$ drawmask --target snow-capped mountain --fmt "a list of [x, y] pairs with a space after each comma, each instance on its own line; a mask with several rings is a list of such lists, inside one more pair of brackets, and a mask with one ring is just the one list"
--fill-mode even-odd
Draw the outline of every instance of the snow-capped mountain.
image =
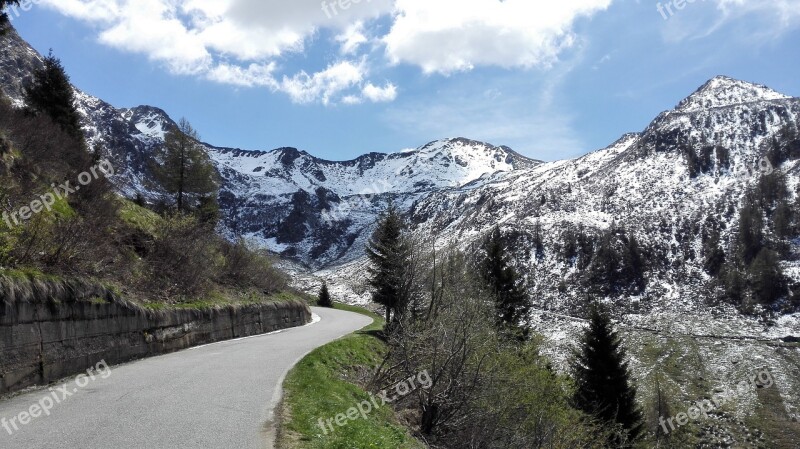
[[[435, 141], [419, 148], [390, 154], [370, 153], [348, 162], [325, 161], [295, 148], [250, 151], [205, 145], [222, 179], [220, 197], [225, 235], [248, 237], [284, 256], [299, 286], [315, 293], [321, 278], [326, 278], [336, 299], [364, 303], [370, 301], [364, 278], [364, 246], [379, 215], [391, 201], [404, 212], [419, 238], [436, 237], [427, 246], [473, 246], [489, 230], [499, 225], [508, 237], [517, 267], [524, 275], [535, 305], [533, 323], [544, 337], [543, 348], [562, 368], [568, 345], [583, 326], [577, 313], [587, 294], [587, 278], [602, 262], [577, 255], [582, 247], [589, 256], [598, 252], [603, 233], [613, 229], [620, 241], [641, 248], [637, 286], [595, 295], [612, 304], [631, 354], [631, 363], [644, 396], [652, 394], [652, 378], [666, 360], [717, 383], [746, 378], [753, 369], [767, 364], [775, 377], [781, 407], [788, 418], [800, 419], [798, 348], [781, 339], [800, 335], [800, 314], [751, 318], [720, 302], [720, 276], [708, 273], [709, 248], [718, 249], [729, 262], [736, 253], [741, 211], [765, 175], [780, 174], [786, 183], [790, 207], [800, 207], [800, 101], [763, 86], [720, 76], [712, 79], [672, 109], [662, 113], [642, 132], [627, 134], [608, 147], [576, 159], [544, 163], [525, 158], [510, 149], [460, 138]], [[149, 165], [153, 153], [175, 122], [161, 109], [145, 106], [122, 110], [76, 89], [76, 99], [90, 145], [100, 147], [116, 166], [116, 183], [124, 195], [154, 197]], [[22, 87], [42, 58], [14, 32], [0, 38], [0, 89], [18, 105], [22, 104]], [[780, 266], [788, 281], [783, 304], [800, 295], [800, 238], [779, 238], [765, 221], [761, 230], [781, 247]], [[743, 412], [752, 412], [758, 401], [748, 396], [733, 414], [722, 413], [713, 419], [728, 423], [707, 431], [708, 447], [753, 436], [737, 418]], [[668, 374], [658, 381], [680, 393], [688, 381]]]
[[[627, 135], [611, 146], [578, 159], [548, 163], [529, 169], [512, 172], [476, 188], [441, 192], [417, 202], [411, 210], [412, 220], [428, 233], [446, 240], [468, 242], [480, 236], [496, 224], [515, 232], [519, 241], [531, 241], [535, 233], [541, 233], [544, 248], [537, 253], [527, 244], [518, 253], [519, 263], [530, 276], [532, 290], [542, 303], [558, 308], [566, 307], [583, 293], [578, 289], [559, 292], [559, 285], [577, 285], [580, 272], [558, 256], [565, 232], [581, 226], [590, 231], [603, 230], [613, 226], [624, 230], [653, 251], [646, 286], [641, 296], [632, 298], [640, 308], [671, 308], [676, 305], [663, 298], [673, 298], [691, 308], [703, 305], [702, 297], [712, 288], [709, 275], [704, 272], [702, 236], [712, 221], [721, 229], [722, 248], [730, 254], [738, 228], [739, 210], [748, 191], [754, 187], [763, 173], [775, 170], [785, 174], [789, 189], [795, 197], [800, 171], [800, 161], [793, 159], [774, 167], [767, 156], [774, 138], [785, 128], [796, 130], [800, 119], [800, 100], [779, 94], [767, 88], [724, 77], [717, 77], [682, 102], [676, 109], [663, 113], [642, 133]], [[793, 282], [800, 281], [800, 263], [785, 260], [785, 271], [794, 275]]]
[[[371, 153], [350, 161], [337, 162], [322, 160], [298, 149], [284, 148], [268, 151], [247, 151], [204, 144], [222, 179], [220, 201], [224, 218], [223, 232], [231, 237], [244, 236], [304, 265], [318, 268], [339, 259], [353, 249], [353, 242], [361, 239], [390, 200], [407, 209], [417, 200], [435, 191], [481, 184], [499, 173], [532, 168], [541, 163], [523, 157], [508, 148], [457, 138], [432, 142], [417, 149], [390, 154]], [[82, 117], [89, 145], [102, 151], [116, 166], [115, 181], [122, 194], [132, 198], [139, 194], [152, 200], [159, 196], [152, 180], [150, 165], [154, 149], [163, 144], [165, 133], [176, 124], [163, 110], [149, 106], [119, 109], [76, 88], [76, 105]], [[23, 86], [31, 79], [31, 73], [42, 65], [42, 57], [15, 33], [0, 38], [0, 88], [16, 104], [23, 105]]]
[[438, 191], [473, 187], [487, 182], [503, 173], [532, 168], [540, 164], [503, 147], [497, 147], [464, 139], [448, 139], [430, 143], [420, 148], [392, 154], [371, 153], [351, 161], [337, 162], [322, 160], [293, 148], [285, 148], [267, 152], [256, 152], [228, 149], [210, 148], [209, 152], [225, 181], [220, 197], [228, 230], [233, 235], [242, 235], [262, 242], [272, 250], [312, 267], [322, 267], [348, 254], [359, 255], [355, 241], [361, 241], [389, 202], [393, 202], [407, 211], [415, 202]]
[[[781, 130], [797, 129], [800, 101], [763, 86], [720, 76], [711, 80], [672, 109], [661, 114], [641, 133], [627, 134], [610, 146], [577, 159], [546, 163], [525, 158], [510, 149], [460, 138], [435, 141], [419, 148], [390, 154], [371, 153], [347, 162], [324, 161], [296, 148], [283, 148], [270, 151], [249, 151], [205, 145], [222, 179], [220, 202], [223, 213], [223, 232], [231, 237], [245, 236], [310, 269], [335, 269], [345, 280], [361, 272], [364, 245], [380, 213], [390, 201], [402, 208], [418, 233], [437, 236], [437, 244], [471, 245], [496, 224], [510, 231], [518, 242], [517, 260], [540, 304], [563, 310], [579, 298], [583, 289], [558, 288], [578, 284], [584, 273], [560, 255], [566, 231], [577, 230], [592, 234], [614, 227], [637, 239], [656, 260], [649, 262], [644, 285], [634, 296], [626, 295], [627, 307], [664, 308], [664, 297], [679, 298], [687, 309], [701, 306], [714, 289], [714, 280], [703, 270], [703, 236], [717, 226], [723, 251], [732, 252], [743, 198], [766, 169], [785, 172], [790, 192], [795, 195], [799, 172], [796, 154], [774, 168], [765, 157]], [[122, 110], [76, 89], [76, 98], [90, 144], [101, 148], [117, 166], [117, 184], [125, 195], [155, 196], [149, 173], [150, 156], [174, 122], [162, 109], [146, 106]], [[0, 39], [0, 79], [3, 91], [16, 103], [22, 103], [22, 86], [30, 76], [29, 72], [41, 64], [41, 57], [14, 32]], [[800, 263], [785, 259], [784, 270], [794, 284], [800, 282]], [[350, 297], [356, 299], [358, 287], [350, 285]], [[537, 240], [537, 250], [531, 251], [530, 241]]]

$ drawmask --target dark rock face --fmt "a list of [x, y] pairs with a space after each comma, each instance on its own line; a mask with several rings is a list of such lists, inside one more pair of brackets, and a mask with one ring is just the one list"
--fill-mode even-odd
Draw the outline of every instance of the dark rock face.
[[306, 324], [311, 321], [311, 311], [305, 303], [291, 302], [198, 311], [188, 310], [152, 312], [122, 300], [104, 288], [79, 281], [23, 281], [0, 277], [0, 391], [0, 395], [16, 391], [34, 385], [46, 384], [83, 371], [103, 360], [112, 364], [168, 353], [199, 345], [265, 333]]
[[24, 94], [24, 86], [31, 81], [33, 72], [43, 66], [43, 62], [40, 56], [23, 41], [16, 32], [12, 28], [6, 35], [0, 36], [0, 51], [4, 55], [0, 60], [0, 87], [5, 95], [14, 100], [21, 99]]

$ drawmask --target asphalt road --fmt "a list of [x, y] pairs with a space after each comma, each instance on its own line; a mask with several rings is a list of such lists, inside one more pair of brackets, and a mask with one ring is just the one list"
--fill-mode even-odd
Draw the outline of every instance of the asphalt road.
[[[280, 398], [280, 387], [288, 370], [307, 353], [318, 347], [369, 324], [371, 320], [365, 316], [336, 310], [313, 308], [322, 321], [304, 327], [291, 329], [272, 334], [212, 344], [104, 369], [101, 365], [92, 378], [69, 379], [65, 392], [63, 382], [52, 387], [29, 392], [0, 403], [0, 438], [0, 449], [92, 448], [139, 449], [226, 449], [271, 448], [274, 440], [274, 409]], [[20, 416], [21, 412], [39, 414], [36, 418]], [[40, 407], [48, 407], [53, 402], [48, 417]], [[13, 418], [18, 430], [9, 422]]]

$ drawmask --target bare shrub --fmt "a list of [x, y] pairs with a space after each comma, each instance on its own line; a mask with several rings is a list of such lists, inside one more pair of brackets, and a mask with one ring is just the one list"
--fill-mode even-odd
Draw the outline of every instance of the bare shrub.
[[147, 257], [152, 275], [150, 282], [156, 293], [169, 297], [186, 295], [191, 296], [201, 295], [208, 292], [212, 280], [224, 262], [223, 258], [218, 249], [216, 237], [213, 230], [199, 223], [195, 217], [181, 214], [175, 214], [164, 219], [157, 230], [152, 252]]
[[286, 289], [288, 282], [288, 276], [274, 268], [272, 259], [264, 250], [260, 249], [240, 238], [235, 243], [221, 242], [221, 251], [224, 258], [224, 263], [219, 280], [221, 283], [236, 286], [257, 288], [267, 295]]
[[428, 291], [417, 300], [419, 309], [416, 313], [405, 313], [388, 335], [390, 352], [375, 378], [376, 389], [382, 389], [427, 370], [432, 381], [430, 388], [417, 390], [396, 405], [413, 411], [413, 419], [422, 437], [438, 447], [457, 448], [578, 448], [598, 447], [595, 430], [589, 419], [568, 404], [569, 383], [549, 370], [544, 359], [540, 357], [535, 342], [521, 346], [499, 336], [494, 325], [494, 306], [483, 284], [470, 269], [465, 256], [454, 249], [424, 259], [434, 263], [420, 266], [416, 277], [422, 285], [416, 291]]

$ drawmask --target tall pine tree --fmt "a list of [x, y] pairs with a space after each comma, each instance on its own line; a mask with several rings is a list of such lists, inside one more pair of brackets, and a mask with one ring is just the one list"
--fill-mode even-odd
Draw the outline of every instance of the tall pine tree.
[[617, 433], [610, 442], [611, 447], [631, 447], [632, 442], [638, 439], [642, 431], [642, 415], [636, 403], [636, 389], [631, 380], [625, 351], [606, 311], [599, 304], [594, 304], [591, 310], [589, 327], [585, 332], [580, 343], [580, 349], [575, 358], [572, 368], [577, 387], [574, 397], [576, 407], [611, 425], [619, 425], [627, 435]]
[[407, 302], [408, 292], [406, 279], [410, 274], [410, 265], [411, 249], [404, 234], [405, 224], [395, 205], [391, 205], [381, 218], [376, 229], [367, 245], [366, 251], [370, 264], [368, 271], [370, 278], [369, 282], [373, 290], [373, 301], [383, 306], [386, 311], [386, 322], [389, 326], [393, 319], [398, 321], [404, 310]]
[[167, 133], [164, 145], [159, 152], [160, 163], [152, 165], [157, 179], [165, 190], [174, 196], [177, 209], [182, 212], [187, 211], [201, 203], [201, 200], [215, 197], [217, 189], [214, 168], [199, 142], [199, 135], [186, 119], [181, 119], [178, 125]]
[[331, 296], [328, 289], [327, 282], [323, 282], [323, 283], [318, 296], [318, 306], [323, 307], [332, 308], [333, 304]]
[[74, 105], [74, 93], [70, 80], [61, 63], [51, 52], [44, 60], [44, 64], [42, 68], [35, 71], [33, 75], [33, 80], [24, 90], [26, 106], [29, 113], [36, 115], [42, 114], [48, 116], [67, 133], [76, 139], [83, 140], [84, 136], [80, 124], [80, 117]]
[[523, 338], [529, 333], [529, 316], [531, 304], [520, 277], [514, 268], [510, 265], [500, 229], [495, 227], [484, 240], [483, 245], [484, 257], [479, 269], [486, 283], [489, 291], [493, 293], [498, 325], [503, 331], [513, 331]]

